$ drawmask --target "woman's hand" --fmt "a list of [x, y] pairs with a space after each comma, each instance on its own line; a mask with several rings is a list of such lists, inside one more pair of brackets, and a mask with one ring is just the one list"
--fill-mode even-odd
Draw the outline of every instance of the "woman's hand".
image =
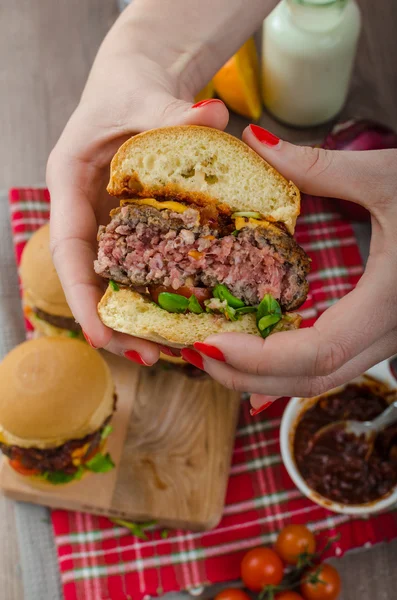
[[[109, 175], [109, 164], [118, 147], [133, 133], [145, 129], [174, 124], [205, 124], [224, 129], [229, 115], [224, 105], [218, 101], [203, 107], [193, 108], [191, 103], [176, 99], [176, 90], [174, 84], [158, 66], [147, 63], [144, 57], [136, 57], [128, 69], [130, 78], [124, 83], [122, 91], [111, 76], [101, 77], [101, 72], [94, 72], [79, 106], [70, 120], [49, 160], [47, 178], [52, 200], [51, 213], [51, 231], [53, 260], [65, 291], [68, 303], [76, 319], [82, 327], [87, 340], [95, 347], [101, 347], [121, 355], [129, 352], [128, 357], [142, 364], [150, 365], [157, 361], [160, 352], [155, 344], [112, 331], [101, 323], [97, 314], [97, 305], [103, 293], [103, 281], [95, 275], [93, 265], [96, 255], [96, 237], [99, 224], [107, 223], [110, 210], [118, 204], [105, 193]], [[106, 93], [98, 97], [99, 91], [109, 85]], [[127, 64], [122, 70], [127, 71]]]
[[155, 127], [180, 124], [201, 124], [223, 129], [229, 120], [226, 107], [219, 101], [192, 109], [192, 100], [197, 82], [184, 81], [185, 87], [181, 93], [182, 75], [176, 68], [172, 73], [172, 49], [164, 43], [163, 62], [153, 60], [148, 56], [137, 52], [133, 28], [123, 15], [101, 47], [80, 102], [52, 153], [48, 162], [47, 179], [52, 201], [51, 210], [51, 243], [54, 262], [64, 288], [67, 300], [76, 319], [82, 327], [87, 339], [95, 347], [102, 347], [121, 355], [128, 351], [128, 357], [142, 364], [152, 364], [158, 360], [159, 350], [155, 344], [112, 331], [102, 324], [97, 314], [97, 304], [103, 293], [103, 283], [94, 273], [93, 264], [96, 257], [96, 236], [99, 224], [107, 223], [110, 210], [117, 204], [106, 193], [111, 159], [119, 146], [132, 134]]
[[97, 314], [97, 304], [103, 292], [101, 281], [94, 273], [93, 264], [96, 254], [96, 236], [99, 224], [107, 223], [109, 212], [116, 204], [105, 192], [109, 174], [109, 164], [118, 147], [133, 134], [152, 128], [182, 124], [198, 124], [224, 129], [228, 120], [228, 111], [221, 101], [215, 100], [195, 108], [192, 104], [194, 97], [226, 61], [254, 31], [274, 4], [274, 0], [251, 0], [249, 12], [242, 0], [175, 0], [171, 3], [160, 0], [135, 0], [122, 14], [105, 39], [99, 51], [79, 105], [67, 125], [49, 159], [47, 171], [47, 181], [51, 196], [51, 243], [54, 262], [72, 312], [92, 345], [120, 354], [130, 351], [128, 357], [142, 364], [154, 364], [160, 353], [155, 344], [111, 331], [102, 324]]
[[[243, 334], [224, 334], [209, 337], [205, 343], [213, 348], [206, 349], [199, 345], [202, 356], [192, 355], [195, 361], [203, 359], [203, 368], [215, 379], [229, 388], [251, 393], [251, 404], [255, 410], [283, 395], [308, 397], [320, 394], [355, 377], [374, 365], [397, 352], [397, 150], [357, 152], [337, 152], [297, 146], [281, 141], [262, 130], [248, 127], [244, 133], [244, 140], [260, 155], [307, 194], [342, 199], [360, 204], [372, 213], [372, 234], [370, 255], [365, 272], [356, 288], [321, 315], [313, 327], [294, 331], [277, 333], [265, 339]], [[210, 359], [207, 354], [217, 356], [218, 360]]]

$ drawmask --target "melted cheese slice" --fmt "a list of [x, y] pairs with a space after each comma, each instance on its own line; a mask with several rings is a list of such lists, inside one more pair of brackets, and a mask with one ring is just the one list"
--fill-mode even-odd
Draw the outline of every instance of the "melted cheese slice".
[[236, 230], [240, 230], [246, 227], [255, 228], [262, 225], [263, 227], [269, 226], [269, 221], [250, 218], [242, 217], [236, 217], [235, 220], [235, 228]]
[[80, 448], [78, 448], [72, 452], [72, 461], [75, 467], [80, 465], [82, 461], [82, 457], [85, 456], [86, 453], [89, 447], [88, 443], [86, 444]]
[[160, 210], [168, 209], [174, 212], [181, 213], [185, 212], [189, 207], [183, 205], [178, 202], [174, 201], [159, 201], [153, 198], [147, 198], [145, 199], [133, 199], [121, 202], [122, 204], [127, 203], [135, 203], [139, 205], [147, 205]]

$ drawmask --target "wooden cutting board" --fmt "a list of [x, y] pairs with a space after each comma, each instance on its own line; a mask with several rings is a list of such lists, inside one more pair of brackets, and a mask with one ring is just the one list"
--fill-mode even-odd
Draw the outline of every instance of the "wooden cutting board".
[[4, 458], [0, 467], [0, 486], [5, 494], [15, 499], [53, 507], [86, 512], [137, 521], [154, 520], [167, 527], [205, 530], [216, 526], [222, 514], [240, 402], [239, 394], [229, 391], [210, 379], [193, 379], [179, 372], [158, 367], [148, 369], [134, 365], [126, 359], [103, 353], [112, 371], [118, 395], [118, 405], [113, 421], [113, 431], [109, 438], [108, 449], [116, 464], [116, 469], [106, 474], [89, 474], [80, 481], [58, 487], [41, 484], [34, 485], [14, 472]]

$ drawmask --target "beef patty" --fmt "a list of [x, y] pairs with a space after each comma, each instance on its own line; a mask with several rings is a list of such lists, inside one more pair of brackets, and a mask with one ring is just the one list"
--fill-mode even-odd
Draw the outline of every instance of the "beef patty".
[[234, 231], [234, 221], [230, 218], [229, 225], [222, 216], [221, 227], [212, 218], [203, 223], [200, 209], [190, 207], [182, 214], [165, 209], [161, 210], [148, 206], [129, 204], [112, 211], [110, 224], [100, 227], [98, 235], [99, 249], [95, 269], [98, 274], [105, 278], [111, 279], [123, 285], [135, 287], [162, 285], [173, 288], [176, 292], [184, 285], [212, 287], [222, 283], [235, 295], [249, 305], [257, 305], [265, 294], [270, 294], [279, 301], [284, 311], [298, 308], [306, 299], [308, 288], [306, 277], [310, 267], [309, 259], [293, 238], [275, 225], [261, 225], [255, 228], [245, 227], [239, 231]]
[[57, 328], [68, 330], [73, 332], [77, 334], [81, 332], [81, 328], [79, 324], [71, 317], [65, 317], [53, 315], [35, 307], [32, 308], [34, 313], [38, 318], [43, 320]]

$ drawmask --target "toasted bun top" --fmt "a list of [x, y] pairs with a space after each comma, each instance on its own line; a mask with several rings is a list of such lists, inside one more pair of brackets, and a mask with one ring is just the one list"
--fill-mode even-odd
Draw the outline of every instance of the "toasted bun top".
[[108, 365], [99, 353], [82, 341], [72, 339], [45, 337], [23, 343], [11, 351], [0, 364], [0, 439], [5, 443], [25, 447], [49, 448], [61, 445], [71, 439], [79, 439], [96, 431], [113, 411], [114, 386]]
[[22, 256], [20, 267], [20, 274], [27, 301], [33, 306], [53, 315], [65, 317], [73, 317], [72, 313], [68, 305], [59, 279], [57, 273], [53, 264], [49, 246], [50, 240], [49, 224], [46, 224], [36, 231], [25, 246]]
[[292, 235], [300, 209], [300, 193], [294, 184], [283, 177], [247, 145], [233, 136], [211, 128], [199, 126], [177, 126], [151, 130], [131, 138], [124, 143], [113, 158], [111, 166], [111, 174], [108, 190], [110, 194], [119, 197], [171, 197], [200, 204], [216, 203], [221, 211], [257, 211], [269, 220], [283, 223]]

